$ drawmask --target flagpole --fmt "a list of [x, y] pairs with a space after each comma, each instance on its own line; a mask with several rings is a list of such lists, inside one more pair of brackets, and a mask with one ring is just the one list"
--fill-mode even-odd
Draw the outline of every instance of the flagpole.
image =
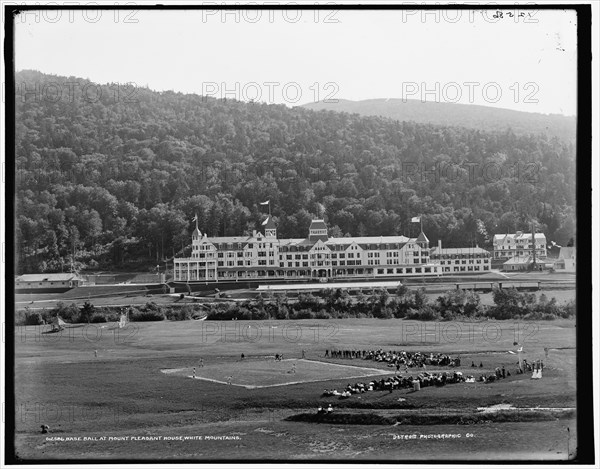
[[271, 215], [270, 202], [270, 198], [268, 204], [269, 218]]
[[422, 224], [423, 217], [424, 216], [420, 215], [420, 220], [421, 232], [423, 232], [423, 222]]

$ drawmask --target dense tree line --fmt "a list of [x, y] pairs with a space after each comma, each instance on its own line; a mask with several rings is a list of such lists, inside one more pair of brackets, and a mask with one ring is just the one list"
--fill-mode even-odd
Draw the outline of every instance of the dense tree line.
[[368, 318], [390, 319], [395, 318], [429, 321], [433, 320], [440, 321], [484, 319], [540, 319], [547, 320], [576, 317], [575, 301], [559, 305], [554, 297], [550, 301], [543, 293], [538, 297], [533, 293], [523, 293], [513, 289], [493, 289], [494, 306], [481, 305], [480, 296], [474, 291], [449, 290], [432, 302], [423, 289], [412, 290], [401, 285], [393, 295], [385, 289], [373, 291], [369, 294], [360, 293], [354, 297], [350, 296], [347, 291], [338, 290], [323, 290], [320, 295], [300, 294], [295, 301], [290, 299], [284, 294], [277, 294], [240, 303], [213, 305], [206, 319], [213, 320], [313, 319]]
[[114, 84], [96, 85], [82, 79], [52, 76], [26, 70], [16, 75], [16, 247], [19, 272], [58, 271], [74, 268], [119, 267], [137, 262], [149, 264], [187, 251], [194, 213], [198, 213], [200, 229], [210, 235], [238, 235], [259, 227], [265, 213], [258, 204], [269, 198], [280, 237], [305, 237], [311, 218], [324, 212], [332, 235], [416, 235], [416, 227], [409, 224], [412, 216], [423, 215], [423, 227], [433, 244], [440, 238], [446, 247], [475, 245], [489, 247], [493, 233], [528, 230], [532, 221], [551, 240], [564, 245], [575, 233], [575, 157], [573, 145], [542, 134], [516, 135], [509, 130], [495, 133], [457, 127], [446, 127], [396, 121], [392, 119], [218, 99]]
[[520, 292], [515, 289], [493, 289], [494, 306], [481, 305], [480, 296], [474, 291], [449, 290], [431, 302], [423, 289], [412, 290], [401, 285], [392, 295], [386, 288], [352, 296], [340, 289], [332, 290], [322, 290], [319, 294], [303, 293], [296, 298], [290, 298], [285, 293], [261, 295], [254, 299], [239, 303], [224, 303], [208, 305], [190, 304], [158, 305], [149, 301], [145, 306], [131, 307], [95, 307], [87, 301], [82, 307], [60, 303], [54, 308], [38, 312], [23, 310], [17, 311], [15, 321], [17, 325], [32, 325], [51, 324], [58, 314], [66, 322], [84, 323], [117, 322], [121, 314], [128, 310], [130, 320], [135, 322], [150, 321], [198, 319], [205, 316], [209, 320], [333, 319], [358, 318], [375, 318], [382, 319], [403, 318], [413, 320], [434, 321], [501, 319], [522, 319], [547, 320], [576, 317], [575, 301], [559, 305], [554, 297], [550, 301], [544, 293], [537, 297], [534, 293]]

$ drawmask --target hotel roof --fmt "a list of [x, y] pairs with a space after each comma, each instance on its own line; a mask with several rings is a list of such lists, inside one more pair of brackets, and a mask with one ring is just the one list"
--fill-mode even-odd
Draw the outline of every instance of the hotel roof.
[[[403, 244], [412, 240], [404, 236], [371, 236], [369, 237], [353, 237], [331, 238], [327, 240], [326, 244], [351, 244], [355, 243], [360, 245], [363, 244]], [[412, 242], [416, 241], [413, 237]]]
[[[518, 240], [524, 240], [531, 239], [532, 237], [531, 233], [513, 233], [511, 234], [495, 234], [493, 239], [494, 241], [501, 240], [509, 239]], [[536, 239], [541, 239], [545, 240], [546, 238], [543, 233], [536, 233], [535, 236]]]
[[43, 273], [41, 274], [24, 274], [16, 278], [16, 281], [25, 282], [31, 282], [54, 281], [68, 281], [74, 279], [82, 280], [77, 274], [73, 273]]
[[431, 249], [431, 255], [452, 255], [475, 254], [490, 254], [489, 251], [479, 247], [469, 248], [441, 248], [435, 247]]
[[327, 226], [323, 219], [317, 219], [313, 220], [312, 219], [309, 229], [310, 230], [316, 229], [321, 230], [327, 229]]

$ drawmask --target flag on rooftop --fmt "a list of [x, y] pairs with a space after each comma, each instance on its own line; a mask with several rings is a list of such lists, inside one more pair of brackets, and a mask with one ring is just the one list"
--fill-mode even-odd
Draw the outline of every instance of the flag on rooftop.
[[266, 225], [268, 222], [270, 218], [271, 217], [267, 217], [265, 220], [265, 221], [262, 222], [262, 225]]
[[198, 221], [197, 213], [192, 220], [192, 222], [197, 221]]
[[268, 201], [262, 202], [261, 201], [260, 205], [268, 205], [270, 201], [271, 200], [266, 200]]
[[421, 217], [420, 216], [418, 217], [413, 217], [411, 218], [411, 222], [417, 222], [417, 223], [421, 221]]

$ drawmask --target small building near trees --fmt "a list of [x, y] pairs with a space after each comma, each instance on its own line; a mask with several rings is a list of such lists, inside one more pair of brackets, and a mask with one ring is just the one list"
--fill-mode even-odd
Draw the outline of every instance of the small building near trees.
[[45, 273], [41, 274], [26, 274], [16, 277], [15, 282], [15, 293], [42, 293], [63, 292], [78, 287], [83, 284], [84, 280], [75, 273]]

